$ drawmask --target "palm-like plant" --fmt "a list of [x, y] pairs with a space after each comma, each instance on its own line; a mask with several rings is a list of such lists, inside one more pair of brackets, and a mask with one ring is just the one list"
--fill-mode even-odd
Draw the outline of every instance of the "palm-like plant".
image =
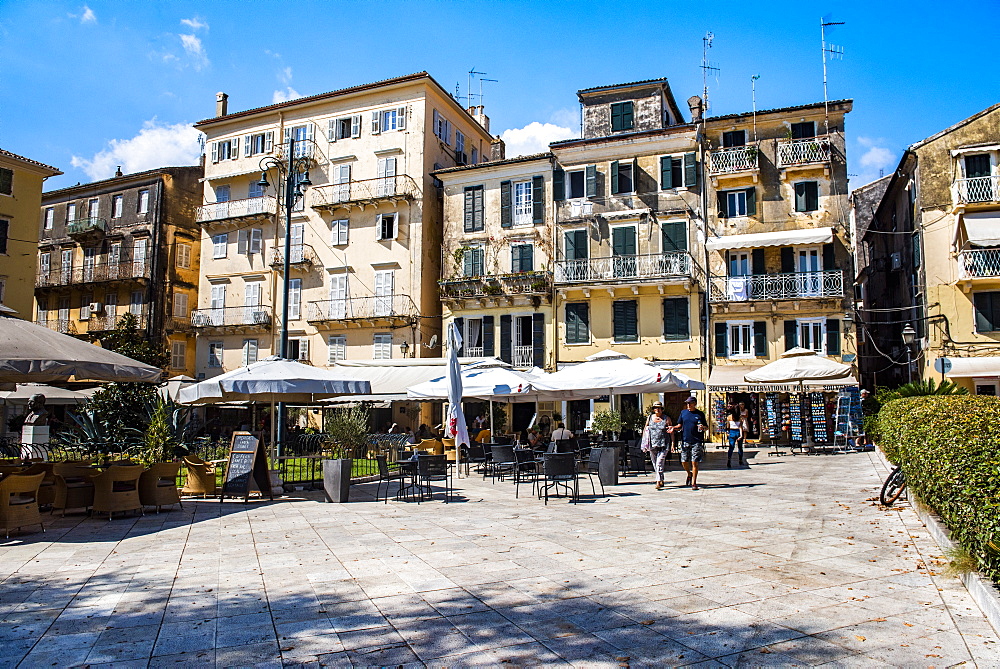
[[896, 391], [899, 397], [912, 397], [934, 395], [965, 395], [969, 394], [968, 389], [961, 387], [950, 381], [945, 380], [938, 384], [930, 378], [924, 381], [917, 381], [900, 386]]

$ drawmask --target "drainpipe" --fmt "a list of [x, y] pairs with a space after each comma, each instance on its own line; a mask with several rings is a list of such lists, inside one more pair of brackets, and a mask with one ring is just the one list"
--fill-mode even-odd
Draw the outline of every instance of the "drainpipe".
[[162, 220], [165, 175], [161, 174], [156, 184], [155, 208], [152, 214], [152, 233], [150, 243], [151, 247], [147, 256], [150, 260], [150, 276], [146, 291], [147, 323], [147, 341], [154, 343], [163, 343], [163, 318], [165, 316], [166, 300], [155, 299], [160, 295], [160, 288], [166, 284], [166, 275], [163, 282], [158, 280], [161, 263], [161, 254], [166, 255], [170, 250], [161, 248], [160, 240], [161, 236], [161, 231], [166, 222]]

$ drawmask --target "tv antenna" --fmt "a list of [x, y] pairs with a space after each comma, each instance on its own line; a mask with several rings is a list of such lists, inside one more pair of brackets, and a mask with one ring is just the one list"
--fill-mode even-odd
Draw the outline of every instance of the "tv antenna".
[[463, 99], [467, 99], [466, 96], [461, 96], [460, 91], [460, 83], [456, 82], [454, 97], [456, 101], [460, 101]]
[[825, 34], [827, 27], [840, 25], [844, 25], [846, 22], [835, 22], [828, 20], [829, 16], [826, 17], [821, 17], [821, 36], [822, 52], [823, 74], [823, 86], [826, 134], [829, 134], [829, 108], [828, 89], [827, 66], [827, 53], [830, 60], [843, 59], [844, 48], [833, 44], [827, 45]]
[[479, 78], [480, 91], [478, 95], [479, 95], [479, 105], [484, 106], [483, 81], [490, 82], [499, 83], [500, 80], [483, 78]]
[[756, 81], [760, 78], [760, 74], [756, 74], [751, 77], [752, 93], [753, 126], [754, 142], [758, 141], [757, 140], [756, 115], [756, 106], [755, 85]]
[[467, 94], [468, 105], [473, 107], [473, 98], [474, 94], [472, 91], [472, 86], [473, 78], [477, 75], [485, 75], [488, 73], [482, 72], [477, 72], [474, 67], [469, 70], [468, 75], [468, 81]]
[[717, 78], [720, 69], [711, 65], [708, 60], [708, 49], [711, 48], [714, 37], [714, 33], [708, 31], [703, 38], [703, 56], [701, 68], [703, 71], [703, 89], [704, 115], [706, 118], [710, 107], [708, 91], [708, 77], [710, 73], [714, 73]]

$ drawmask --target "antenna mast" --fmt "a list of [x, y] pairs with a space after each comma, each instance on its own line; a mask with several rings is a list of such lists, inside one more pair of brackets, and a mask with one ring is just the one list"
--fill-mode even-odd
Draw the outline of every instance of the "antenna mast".
[[477, 72], [473, 66], [468, 73], [468, 86], [467, 91], [468, 95], [467, 99], [468, 101], [467, 103], [469, 107], [474, 106], [473, 98], [472, 85], [473, 79], [475, 75], [485, 75], [488, 73], [482, 72]]
[[752, 93], [753, 126], [754, 142], [758, 141], [757, 140], [756, 113], [755, 81], [760, 78], [760, 74], [756, 74], [751, 77]]
[[834, 22], [827, 20], [827, 17], [821, 17], [821, 36], [822, 52], [823, 74], [823, 88], [825, 115], [825, 124], [826, 134], [829, 134], [829, 104], [827, 88], [827, 55], [829, 52], [831, 60], [843, 57], [844, 48], [831, 44], [828, 48], [825, 37], [825, 31], [828, 26], [844, 25], [844, 22]]
[[709, 101], [707, 80], [710, 72], [719, 73], [719, 68], [710, 65], [707, 54], [709, 48], [711, 48], [714, 35], [712, 32], [707, 32], [703, 39], [703, 56], [701, 68], [703, 71], [703, 94], [704, 108], [703, 117], [707, 117], [708, 112], [710, 108]]

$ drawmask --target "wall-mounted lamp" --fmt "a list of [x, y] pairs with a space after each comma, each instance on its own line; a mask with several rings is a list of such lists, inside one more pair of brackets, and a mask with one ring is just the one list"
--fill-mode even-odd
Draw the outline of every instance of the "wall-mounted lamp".
[[404, 340], [399, 346], [403, 357], [405, 358], [408, 357], [408, 353], [410, 348], [410, 346], [408, 342]]

